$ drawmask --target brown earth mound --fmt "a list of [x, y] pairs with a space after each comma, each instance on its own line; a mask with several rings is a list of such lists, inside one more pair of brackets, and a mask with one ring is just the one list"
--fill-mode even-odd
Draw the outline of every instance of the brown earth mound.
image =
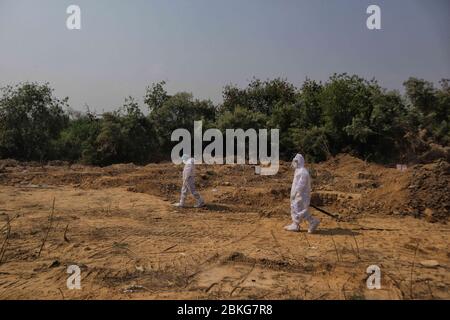
[[[405, 171], [365, 162], [348, 155], [340, 155], [323, 163], [308, 165], [313, 181], [313, 203], [344, 218], [338, 221], [311, 209], [312, 213], [322, 219], [316, 234], [308, 234], [304, 222], [299, 233], [286, 232], [283, 227], [290, 222], [289, 194], [293, 173], [288, 163], [282, 163], [278, 175], [267, 177], [256, 175], [254, 167], [246, 165], [198, 166], [196, 184], [207, 205], [203, 208], [192, 208], [193, 199], [189, 196], [187, 208], [175, 208], [171, 204], [179, 199], [182, 167], [168, 163], [140, 166], [121, 164], [103, 168], [54, 162], [48, 164], [22, 163], [10, 160], [0, 161], [0, 299], [293, 299], [448, 299], [450, 283], [448, 240], [449, 228], [445, 223], [449, 215], [449, 164], [444, 161], [410, 167]], [[367, 289], [367, 267], [378, 265], [382, 271], [382, 290]], [[80, 266], [82, 290], [68, 290], [67, 285], [67, 268], [72, 265]]]
[[440, 161], [430, 164], [416, 166], [412, 175], [411, 183], [409, 187], [409, 200], [408, 204], [412, 210], [412, 215], [424, 217], [430, 222], [443, 221], [448, 221], [450, 213], [450, 166], [448, 162], [444, 161]]
[[[430, 164], [413, 166], [404, 171], [367, 162], [343, 153], [323, 163], [308, 165], [313, 181], [312, 204], [325, 208], [346, 218], [351, 218], [365, 214], [410, 216], [425, 218], [431, 222], [447, 222], [449, 217], [449, 191], [450, 179], [448, 162], [441, 160]], [[87, 166], [61, 164], [55, 161], [48, 165], [32, 166], [12, 160], [0, 160], [0, 184], [27, 187], [40, 187], [69, 185], [86, 189], [99, 189], [125, 186], [131, 191], [155, 195], [171, 201], [178, 201], [182, 168], [169, 163], [148, 165], [143, 167], [132, 164], [119, 164], [102, 168]], [[197, 186], [209, 202], [217, 206], [224, 205], [230, 210], [257, 211], [266, 216], [289, 214], [289, 198], [292, 174], [289, 164], [282, 162], [277, 175], [268, 177], [256, 175], [253, 165], [233, 165], [215, 166], [201, 165], [197, 166]]]

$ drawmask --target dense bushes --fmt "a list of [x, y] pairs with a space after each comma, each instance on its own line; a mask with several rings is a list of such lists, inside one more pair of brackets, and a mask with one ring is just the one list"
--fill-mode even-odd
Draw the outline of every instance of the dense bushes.
[[73, 112], [68, 107], [67, 99], [57, 99], [48, 84], [26, 83], [2, 88], [0, 99], [0, 157], [42, 161], [56, 159], [100, 165], [122, 162], [144, 163], [168, 158], [173, 144], [170, 140], [172, 131], [178, 128], [186, 128], [192, 132], [194, 120], [203, 120], [204, 129], [214, 127], [224, 130], [228, 128], [280, 128], [280, 157], [289, 158], [300, 149], [310, 160], [319, 161], [339, 152], [349, 152], [363, 158], [375, 161], [411, 160], [417, 151], [416, 144], [425, 145], [433, 143], [448, 146], [450, 139], [450, 88], [448, 80], [442, 80], [440, 89], [427, 81], [411, 78], [404, 83], [405, 95], [383, 89], [374, 80], [368, 81], [357, 76], [342, 74], [333, 75], [325, 84], [307, 79], [299, 89], [282, 79], [263, 81], [255, 79], [244, 89], [229, 84], [223, 91], [223, 103], [217, 106], [208, 100], [196, 100], [191, 94], [182, 92], [170, 96], [166, 91], [164, 82], [157, 83], [147, 88], [144, 98], [147, 116], [133, 98], [126, 98], [123, 106], [115, 111], [97, 115], [90, 112]]
[[42, 85], [26, 83], [21, 85], [9, 86], [2, 88], [0, 100], [0, 154], [2, 158], [16, 158], [22, 160], [32, 159], [33, 160], [44, 160], [56, 156], [57, 152], [54, 146], [55, 142], [59, 137], [61, 130], [68, 126], [69, 120], [67, 115], [64, 110], [67, 105], [67, 99], [59, 100], [53, 97], [52, 89], [46, 84]]

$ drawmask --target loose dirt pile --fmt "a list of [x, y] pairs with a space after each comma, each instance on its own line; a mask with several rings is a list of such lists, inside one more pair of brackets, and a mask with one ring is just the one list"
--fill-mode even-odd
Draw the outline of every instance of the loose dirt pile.
[[[176, 209], [171, 204], [179, 198], [182, 167], [168, 163], [143, 166], [124, 164], [102, 168], [55, 162], [45, 165], [7, 160], [0, 161], [0, 299], [167, 299], [194, 299], [203, 298], [232, 299], [449, 299], [450, 278], [448, 238], [450, 230], [446, 224], [449, 216], [449, 166], [446, 161], [411, 167], [404, 171], [368, 163], [346, 155], [341, 155], [326, 162], [309, 166], [313, 181], [313, 203], [341, 216], [343, 220], [337, 221], [312, 210], [322, 221], [317, 234], [311, 235], [303, 231], [295, 234], [285, 232], [282, 227], [289, 222], [289, 197], [292, 173], [288, 163], [282, 163], [278, 175], [267, 177], [255, 175], [254, 167], [241, 165], [213, 166], [201, 165], [197, 167], [197, 187], [207, 203], [206, 208]], [[367, 269], [371, 265], [380, 266], [382, 273], [382, 290], [369, 290], [366, 285]], [[81, 290], [69, 290], [66, 285], [67, 267], [75, 264], [81, 268]], [[187, 205], [194, 204], [191, 196]], [[53, 215], [52, 204], [55, 198], [55, 207]]]
[[[314, 164], [309, 167], [313, 181], [312, 204], [333, 210], [344, 218], [351, 218], [365, 214], [411, 216], [418, 218], [425, 218], [430, 222], [447, 222], [450, 215], [450, 178], [448, 162], [442, 160], [430, 164], [413, 166], [404, 171], [369, 163], [347, 155], [340, 155], [322, 164]], [[23, 164], [13, 160], [0, 160], [0, 184], [12, 186], [37, 187], [51, 185], [69, 185], [85, 189], [96, 189], [126, 186], [129, 191], [145, 193], [162, 197], [167, 200], [176, 201], [179, 195], [181, 169], [171, 164], [152, 164], [142, 167], [131, 164], [120, 164], [102, 168], [55, 162], [45, 166], [27, 163]], [[265, 216], [289, 214], [289, 208], [286, 204], [289, 199], [292, 171], [287, 163], [282, 163], [278, 174], [270, 177], [256, 175], [253, 166], [241, 165], [212, 166], [202, 165], [197, 166], [198, 177], [197, 181], [199, 189], [206, 191], [208, 200], [219, 205], [224, 204], [242, 211], [258, 211]]]
[[432, 164], [416, 166], [412, 175], [411, 183], [409, 187], [409, 205], [412, 210], [412, 214], [415, 216], [425, 217], [429, 222], [444, 221], [448, 221], [450, 209], [450, 166], [448, 162], [440, 161]]

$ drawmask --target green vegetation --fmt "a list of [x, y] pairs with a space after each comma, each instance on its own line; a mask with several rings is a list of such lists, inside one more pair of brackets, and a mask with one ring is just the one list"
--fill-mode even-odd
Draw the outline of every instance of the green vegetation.
[[165, 89], [165, 82], [156, 83], [146, 89], [144, 100], [147, 116], [135, 100], [129, 96], [118, 110], [98, 115], [88, 111], [84, 113], [72, 111], [68, 105], [68, 98], [56, 99], [49, 84], [25, 83], [2, 88], [0, 92], [0, 158], [13, 158], [21, 160], [45, 161], [57, 159], [99, 165], [126, 162], [143, 163], [169, 159], [171, 149], [175, 142], [170, 141], [172, 131], [178, 128], [186, 128], [192, 132], [194, 120], [203, 120], [203, 128], [217, 127], [222, 130], [229, 128], [280, 128], [280, 157], [288, 159], [300, 149], [312, 161], [320, 161], [340, 152], [347, 152], [368, 160], [382, 162], [409, 161], [420, 152], [425, 152], [430, 145], [448, 146], [450, 141], [450, 80], [442, 80], [439, 88], [426, 81], [410, 77], [405, 83], [405, 95], [384, 89], [374, 80], [368, 81], [357, 76], [344, 74], [335, 75], [324, 83], [307, 79], [299, 88], [280, 78], [266, 81], [253, 79], [245, 89], [228, 84], [223, 90], [223, 103], [215, 106], [210, 100], [197, 100], [189, 93], [181, 92], [170, 96]]

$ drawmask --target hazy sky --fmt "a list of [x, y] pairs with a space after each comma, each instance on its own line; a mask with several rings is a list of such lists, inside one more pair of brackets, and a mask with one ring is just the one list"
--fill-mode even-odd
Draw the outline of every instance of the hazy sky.
[[[307, 77], [324, 81], [334, 72], [355, 73], [368, 78], [376, 77], [386, 88], [399, 89], [410, 75], [437, 82], [440, 78], [450, 78], [450, 0], [254, 0], [128, 0], [0, 0], [0, 86], [23, 81], [49, 81], [59, 97], [69, 96], [71, 108], [83, 110], [85, 103], [99, 112], [113, 109], [121, 105], [125, 96], [132, 95], [141, 100], [147, 85], [160, 80], [167, 80], [169, 92], [189, 91], [199, 98], [208, 98], [220, 103], [222, 87], [231, 82], [243, 86], [254, 76], [262, 79], [284, 77], [298, 86]], [[366, 29], [366, 9], [371, 4], [380, 5], [382, 12], [382, 31], [373, 31]], [[82, 30], [69, 31], [66, 27], [66, 9], [71, 3], [81, 6]]]

